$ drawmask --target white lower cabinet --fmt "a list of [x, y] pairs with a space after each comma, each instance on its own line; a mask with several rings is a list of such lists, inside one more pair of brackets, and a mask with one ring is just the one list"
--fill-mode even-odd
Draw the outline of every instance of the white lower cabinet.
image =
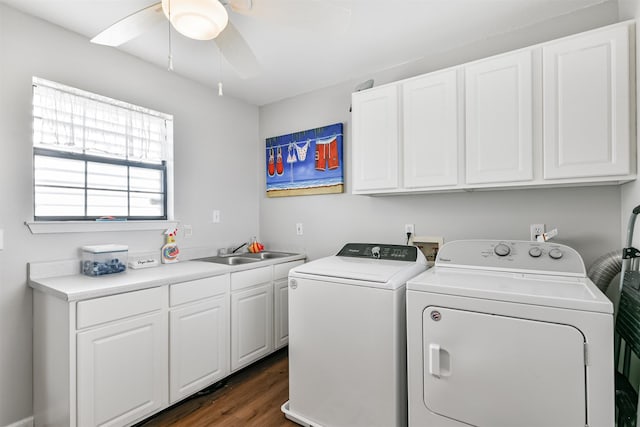
[[231, 370], [235, 371], [268, 354], [273, 350], [272, 328], [273, 322], [273, 296], [272, 283], [268, 282], [248, 289], [232, 293], [231, 298]]
[[287, 277], [289, 269], [304, 262], [292, 261], [210, 277], [79, 301], [67, 301], [53, 293], [34, 291], [34, 426], [90, 427], [95, 426], [130, 426], [214, 383], [285, 345], [288, 340]]
[[170, 339], [169, 344], [170, 364], [169, 397], [172, 404], [212, 384], [228, 375], [230, 371], [229, 360], [229, 275], [223, 275], [170, 286], [170, 306], [169, 323]]
[[167, 287], [158, 287], [74, 302], [69, 302], [44, 292], [34, 292], [34, 426], [65, 426], [76, 427], [107, 426], [112, 427], [130, 425], [168, 406], [168, 336]]
[[274, 349], [276, 350], [283, 347], [288, 344], [289, 331], [288, 300], [288, 275], [291, 269], [305, 262], [301, 260], [274, 265], [273, 281], [274, 311]]
[[278, 349], [283, 347], [288, 344], [288, 337], [289, 333], [288, 322], [288, 278], [274, 280], [273, 290], [274, 288], [274, 349]]
[[78, 426], [120, 426], [128, 424], [158, 410], [166, 405], [167, 364], [166, 343], [166, 313], [156, 312], [151, 314], [78, 333], [77, 338], [77, 374]]
[[305, 262], [301, 260], [277, 264], [267, 267], [258, 268], [231, 274], [231, 371], [235, 371], [269, 354], [275, 350], [284, 347], [288, 342], [288, 285], [287, 278], [290, 269]]

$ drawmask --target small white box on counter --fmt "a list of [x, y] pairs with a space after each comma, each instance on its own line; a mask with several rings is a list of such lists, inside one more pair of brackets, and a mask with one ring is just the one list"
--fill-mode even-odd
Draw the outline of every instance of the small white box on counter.
[[154, 258], [149, 257], [147, 258], [142, 258], [138, 259], [130, 260], [128, 264], [129, 268], [135, 269], [155, 267], [159, 265], [159, 261], [158, 260]]
[[82, 273], [89, 276], [97, 276], [122, 272], [127, 269], [128, 253], [128, 246], [124, 245], [109, 244], [107, 245], [82, 246]]

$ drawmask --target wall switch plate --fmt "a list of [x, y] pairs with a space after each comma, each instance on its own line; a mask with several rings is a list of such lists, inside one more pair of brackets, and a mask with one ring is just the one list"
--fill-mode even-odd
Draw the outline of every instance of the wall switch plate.
[[192, 226], [190, 225], [184, 225], [183, 228], [184, 232], [184, 236], [185, 238], [189, 238], [192, 237], [193, 233]]
[[545, 232], [545, 224], [530, 224], [530, 240], [532, 241], [536, 241], [538, 236], [544, 234]]
[[215, 223], [220, 223], [221, 221], [221, 215], [220, 210], [213, 210], [212, 218], [212, 222]]
[[414, 234], [415, 232], [414, 228], [414, 224], [405, 224], [405, 233], [409, 233]]
[[296, 234], [299, 236], [303, 235], [303, 224], [301, 223], [296, 223]]

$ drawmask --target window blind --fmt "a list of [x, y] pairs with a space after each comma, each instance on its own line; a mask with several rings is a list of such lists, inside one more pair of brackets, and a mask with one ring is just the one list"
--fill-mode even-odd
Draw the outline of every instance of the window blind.
[[34, 208], [35, 220], [95, 219], [102, 217], [113, 217], [129, 219], [167, 219], [167, 164], [173, 161], [172, 135], [173, 131], [172, 116], [35, 77], [33, 81]]

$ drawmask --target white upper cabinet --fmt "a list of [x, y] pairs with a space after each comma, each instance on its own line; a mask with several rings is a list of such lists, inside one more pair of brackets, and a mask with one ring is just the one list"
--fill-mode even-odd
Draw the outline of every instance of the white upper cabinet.
[[525, 48], [367, 90], [353, 94], [352, 189], [355, 194], [413, 193], [422, 192], [599, 184], [620, 184], [636, 179], [636, 159], [635, 120], [631, 120], [635, 107], [633, 45], [629, 40], [635, 24], [629, 21]]
[[466, 146], [466, 182], [476, 184], [533, 180], [533, 97], [532, 50], [523, 50], [518, 52], [487, 59], [465, 66]]
[[404, 187], [413, 188], [456, 185], [458, 180], [459, 110], [457, 76], [457, 69], [451, 69], [447, 71], [429, 74], [402, 83], [402, 111]]
[[353, 148], [352, 152], [353, 164], [353, 191], [380, 190], [395, 189], [398, 185], [398, 155], [399, 149], [398, 126], [398, 108], [397, 89], [395, 85], [390, 85], [359, 92], [353, 94]]
[[629, 56], [629, 27], [623, 25], [564, 39], [545, 45], [543, 49], [544, 171], [544, 178], [549, 179], [625, 175], [631, 173], [630, 152], [630, 79]]

